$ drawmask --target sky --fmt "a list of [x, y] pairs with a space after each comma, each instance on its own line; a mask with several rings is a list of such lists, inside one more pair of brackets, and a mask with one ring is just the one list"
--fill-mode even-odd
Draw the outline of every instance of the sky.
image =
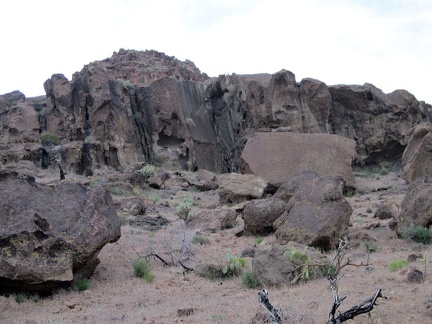
[[42, 84], [53, 74], [62, 73], [69, 79], [86, 64], [109, 57], [121, 48], [140, 50], [153, 49], [182, 60], [189, 59], [203, 72], [211, 76], [235, 73], [240, 74], [273, 73], [285, 69], [294, 73], [298, 82], [308, 77], [324, 81], [327, 85], [371, 83], [388, 93], [398, 89], [406, 89], [418, 99], [432, 104], [432, 0], [219, 0], [15, 0], [0, 2], [0, 95], [18, 89], [28, 97], [45, 94]]

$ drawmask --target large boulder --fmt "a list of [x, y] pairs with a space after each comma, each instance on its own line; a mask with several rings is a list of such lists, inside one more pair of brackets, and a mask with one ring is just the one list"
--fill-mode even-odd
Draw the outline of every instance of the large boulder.
[[432, 123], [423, 123], [411, 129], [409, 135], [409, 141], [402, 158], [402, 163], [403, 171], [401, 177], [408, 182], [411, 182], [420, 179], [424, 180], [428, 179], [432, 180]]
[[52, 186], [42, 185], [35, 183], [33, 178], [6, 170], [0, 170], [0, 286], [2, 290], [23, 290], [44, 293], [60, 287], [67, 287], [80, 278], [91, 275], [99, 262], [97, 255], [105, 244], [117, 241], [120, 237], [120, 220], [117, 216], [113, 204], [110, 193], [101, 186], [89, 190], [85, 186], [72, 182], [64, 181]]
[[398, 234], [402, 234], [404, 230], [409, 227], [418, 226], [428, 227], [432, 225], [432, 183], [418, 180], [411, 183], [405, 196], [401, 204], [401, 212], [397, 219], [398, 223], [397, 230]]
[[218, 181], [219, 185], [218, 194], [222, 203], [236, 203], [248, 200], [261, 198], [263, 195], [267, 186], [267, 182], [263, 179], [254, 175], [250, 174], [245, 174], [229, 173], [227, 174], [223, 174], [218, 177]]
[[[325, 264], [329, 263], [327, 258], [321, 253], [315, 249], [306, 246], [295, 242], [289, 242], [285, 245], [276, 244], [272, 246], [270, 245], [263, 246], [259, 245], [255, 253], [252, 264], [253, 269], [257, 274], [260, 279], [267, 286], [274, 286], [278, 287], [289, 284], [294, 284], [296, 278], [299, 274], [300, 269], [297, 264], [293, 263], [284, 253], [293, 249], [308, 256], [310, 264]], [[312, 278], [317, 278], [321, 276], [319, 271], [319, 269], [311, 270]]]
[[307, 174], [303, 183], [295, 190], [294, 194], [287, 204], [285, 212], [274, 224], [277, 229], [275, 234], [279, 243], [284, 244], [290, 241], [294, 241], [314, 247], [320, 248], [326, 250], [336, 248], [340, 239], [346, 234], [353, 209], [343, 195], [344, 180], [340, 177], [316, 177], [309, 180]]
[[272, 198], [264, 199], [253, 200], [245, 206], [243, 213], [244, 225], [244, 229], [246, 233], [254, 235], [264, 235], [274, 231], [273, 226], [273, 222], [283, 214], [285, 210], [286, 203], [280, 199]]
[[245, 165], [245, 170], [265, 179], [270, 183], [277, 187], [286, 182], [296, 175], [309, 170], [316, 172], [320, 176], [332, 175], [335, 176], [341, 176], [345, 179], [347, 186], [355, 187], [355, 179], [353, 175], [351, 166], [356, 154], [356, 145], [355, 141], [340, 136], [327, 134], [283, 133], [258, 132], [250, 137], [243, 151], [242, 157]]

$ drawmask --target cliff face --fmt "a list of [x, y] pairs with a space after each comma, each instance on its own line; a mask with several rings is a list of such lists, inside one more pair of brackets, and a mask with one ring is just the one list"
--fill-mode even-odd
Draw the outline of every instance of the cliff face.
[[[156, 162], [160, 160], [184, 169], [207, 169], [219, 172], [239, 172], [242, 168], [241, 154], [248, 138], [256, 131], [316, 133], [336, 134], [355, 140], [357, 144], [356, 164], [399, 161], [408, 140], [409, 129], [421, 122], [431, 120], [431, 106], [417, 100], [407, 91], [399, 90], [387, 95], [372, 85], [354, 86], [328, 86], [319, 80], [307, 79], [297, 82], [293, 73], [283, 70], [275, 74], [239, 75], [224, 75], [211, 79], [200, 72], [191, 61], [183, 62], [155, 51], [140, 52], [121, 50], [108, 59], [87, 65], [69, 81], [62, 75], [55, 75], [45, 82], [46, 104], [30, 99], [21, 99], [26, 105], [35, 107], [36, 112], [32, 116], [26, 115], [36, 126], [33, 144], [37, 146], [33, 154], [12, 156], [7, 144], [0, 147], [0, 156], [4, 164], [22, 158], [31, 160], [44, 167], [54, 159], [60, 160], [66, 170], [89, 175], [96, 168], [107, 166], [121, 170], [139, 161]], [[1, 135], [3, 143], [13, 127], [10, 113], [14, 109], [5, 96], [0, 96]], [[58, 138], [61, 144], [46, 140], [47, 135]]]

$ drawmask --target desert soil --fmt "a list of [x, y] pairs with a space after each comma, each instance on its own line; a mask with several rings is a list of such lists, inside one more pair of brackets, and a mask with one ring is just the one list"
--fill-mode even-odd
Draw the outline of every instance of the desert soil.
[[[181, 222], [171, 215], [171, 222], [161, 230], [151, 231], [127, 224], [122, 226], [122, 235], [119, 241], [104, 247], [99, 256], [101, 262], [91, 279], [91, 288], [81, 293], [73, 290], [60, 291], [46, 299], [25, 298], [19, 305], [12, 296], [0, 304], [0, 323], [182, 323], [247, 323], [258, 313], [264, 313], [258, 302], [258, 289], [247, 289], [239, 278], [212, 281], [199, 276], [195, 272], [184, 274], [181, 267], [166, 267], [160, 261], [151, 259], [155, 276], [153, 282], [149, 283], [134, 276], [132, 262], [140, 255], [149, 254], [149, 247], [173, 238], [172, 233], [181, 227]], [[384, 175], [375, 175], [367, 177], [356, 177], [359, 191], [348, 198], [354, 210], [349, 231], [352, 246], [347, 255], [352, 262], [365, 262], [367, 258], [365, 239], [374, 240], [378, 250], [370, 255], [369, 267], [347, 267], [343, 269], [344, 276], [340, 282], [340, 296], [347, 296], [339, 310], [343, 311], [371, 297], [380, 287], [387, 299], [378, 299], [378, 305], [369, 314], [356, 317], [354, 323], [432, 323], [432, 294], [431, 277], [427, 272], [424, 282], [415, 284], [406, 282], [401, 272], [391, 272], [387, 266], [390, 261], [400, 258], [406, 259], [412, 254], [424, 255], [426, 251], [431, 255], [431, 248], [400, 239], [388, 225], [390, 221], [373, 218], [373, 213], [378, 205], [384, 202], [393, 202], [398, 209], [406, 191], [406, 185], [395, 172]], [[276, 288], [268, 287], [270, 299], [275, 306], [282, 308], [288, 323], [326, 323], [333, 301], [328, 281], [323, 278], [293, 286]], [[244, 249], [255, 245], [256, 237], [248, 236], [237, 237], [238, 228], [212, 233], [201, 233], [209, 239], [209, 244], [194, 245], [196, 263], [217, 262], [223, 263], [228, 247], [238, 256]], [[179, 190], [159, 194], [162, 200], [145, 198], [149, 205], [173, 205], [173, 201], [184, 195], [200, 198], [200, 208], [218, 206], [218, 195], [214, 192], [199, 193], [192, 191]], [[265, 237], [261, 245], [273, 244], [275, 237], [271, 235]], [[418, 260], [410, 264], [425, 271], [425, 264]], [[247, 267], [251, 267], [252, 259], [247, 258]], [[188, 230], [198, 230], [199, 223]], [[181, 313], [192, 308], [189, 315]], [[428, 260], [426, 270], [431, 272]], [[330, 258], [334, 253], [328, 252]]]

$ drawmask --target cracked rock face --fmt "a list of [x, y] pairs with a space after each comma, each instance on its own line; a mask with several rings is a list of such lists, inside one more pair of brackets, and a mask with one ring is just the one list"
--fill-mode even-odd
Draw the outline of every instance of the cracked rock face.
[[116, 214], [110, 193], [101, 187], [89, 190], [82, 185], [65, 181], [53, 186], [39, 185], [29, 176], [24, 176], [12, 171], [0, 170], [0, 286], [2, 290], [15, 289], [44, 293], [48, 292], [57, 288], [69, 286], [73, 281], [91, 275], [98, 263], [97, 255], [105, 244], [117, 241], [120, 237], [120, 221]]

